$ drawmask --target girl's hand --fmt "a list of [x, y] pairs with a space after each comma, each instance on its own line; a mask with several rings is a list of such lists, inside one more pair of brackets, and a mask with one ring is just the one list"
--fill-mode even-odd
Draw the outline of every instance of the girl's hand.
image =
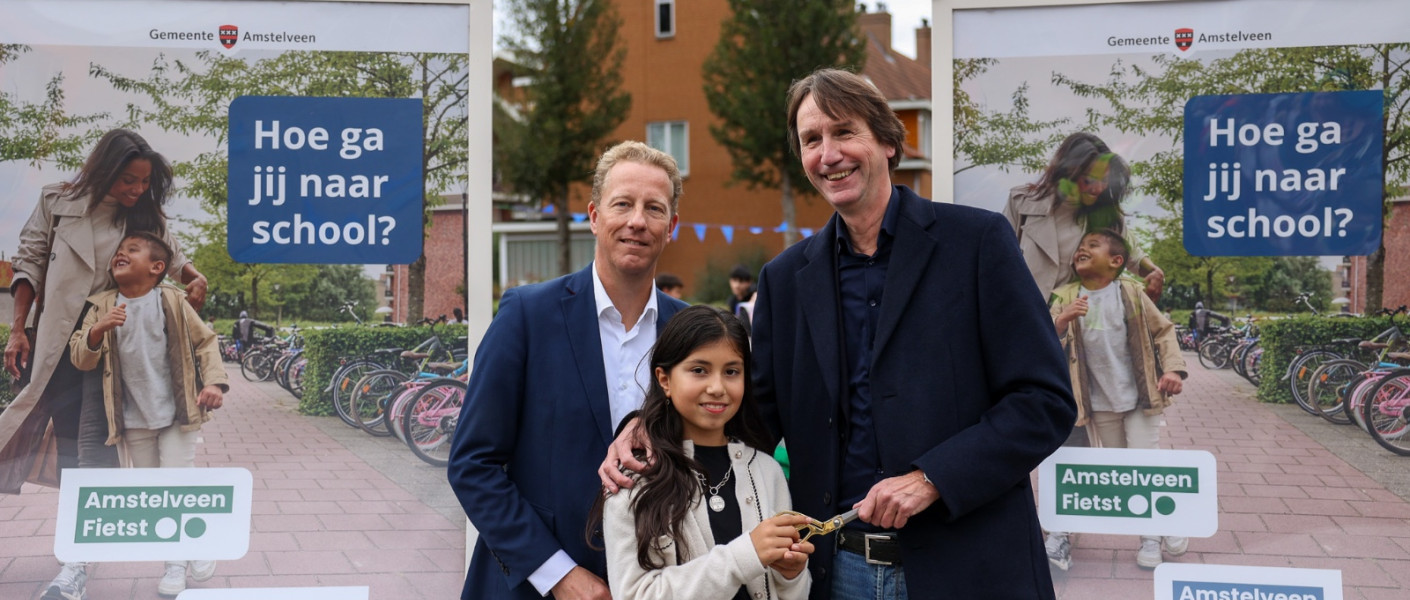
[[767, 566], [779, 572], [785, 578], [791, 580], [797, 577], [806, 567], [809, 556], [814, 552], [815, 548], [811, 542], [801, 541], [791, 545], [789, 551], [785, 553], [784, 557]]
[[809, 518], [803, 515], [783, 514], [766, 519], [754, 528], [749, 534], [757, 555], [763, 565], [771, 565], [789, 556], [794, 545], [800, 541], [798, 527], [809, 523]]

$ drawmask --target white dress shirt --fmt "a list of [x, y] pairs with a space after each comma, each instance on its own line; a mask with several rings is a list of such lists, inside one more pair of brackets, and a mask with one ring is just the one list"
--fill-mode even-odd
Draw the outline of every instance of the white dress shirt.
[[[658, 306], [654, 286], [642, 313], [630, 330], [623, 325], [621, 312], [615, 307], [607, 293], [594, 263], [592, 273], [594, 296], [613, 431], [628, 413], [640, 408], [650, 381], [649, 353], [656, 340]], [[563, 550], [559, 550], [529, 576], [528, 580], [542, 596], [547, 596], [551, 589], [577, 565]]]

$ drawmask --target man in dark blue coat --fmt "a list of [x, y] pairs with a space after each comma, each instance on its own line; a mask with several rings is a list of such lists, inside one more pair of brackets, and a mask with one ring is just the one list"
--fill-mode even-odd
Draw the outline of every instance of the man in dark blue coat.
[[[881, 95], [865, 79], [845, 71], [823, 69], [792, 85], [788, 107], [790, 139], [809, 180], [837, 212], [821, 231], [780, 253], [761, 273], [753, 323], [754, 389], [767, 424], [786, 441], [791, 465], [790, 488], [795, 509], [821, 520], [857, 508], [860, 517], [837, 535], [812, 538], [817, 547], [809, 562], [815, 599], [1054, 598], [1054, 594], [1028, 474], [1069, 436], [1076, 414], [1066, 366], [1046, 305], [1023, 261], [1011, 228], [1000, 214], [928, 201], [889, 178], [901, 157], [906, 131]], [[630, 443], [625, 432], [602, 468], [603, 477]]]
[[648, 381], [646, 356], [660, 328], [685, 304], [654, 289], [655, 266], [676, 224], [682, 181], [672, 157], [638, 142], [625, 142], [610, 149], [599, 159], [588, 212], [596, 243], [593, 263], [582, 271], [543, 283], [510, 289], [502, 296], [497, 314], [478, 347], [448, 466], [448, 478], [478, 535], [461, 598], [488, 599], [609, 599], [604, 552], [589, 548], [585, 534], [589, 511], [600, 490], [595, 471], [619, 420], [639, 407]]

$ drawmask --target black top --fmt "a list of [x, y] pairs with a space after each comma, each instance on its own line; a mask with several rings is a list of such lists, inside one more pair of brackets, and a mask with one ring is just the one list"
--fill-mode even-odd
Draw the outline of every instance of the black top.
[[837, 226], [837, 274], [845, 366], [847, 370], [847, 402], [845, 408], [845, 453], [843, 462], [839, 506], [849, 507], [863, 499], [874, 484], [883, 477], [877, 442], [877, 433], [871, 412], [872, 403], [871, 376], [873, 343], [881, 310], [882, 296], [893, 242], [899, 204], [898, 193], [893, 189], [881, 226], [874, 253], [869, 256], [855, 253], [845, 224]]
[[[707, 507], [710, 496], [708, 488], [717, 484], [732, 467], [727, 446], [707, 446], [695, 445], [695, 459], [704, 467], [707, 484], [701, 501], [706, 504], [712, 534], [718, 546], [726, 544], [743, 534], [740, 510], [735, 491], [739, 473], [732, 473], [729, 481], [718, 490], [718, 495], [726, 501], [724, 511], [717, 512]], [[746, 588], [741, 585], [733, 600], [750, 600]]]

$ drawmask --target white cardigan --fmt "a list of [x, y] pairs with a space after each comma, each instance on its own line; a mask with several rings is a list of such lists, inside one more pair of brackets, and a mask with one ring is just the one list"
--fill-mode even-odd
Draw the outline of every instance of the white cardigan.
[[[781, 467], [773, 458], [739, 442], [730, 442], [728, 446], [735, 482], [735, 493], [741, 516], [742, 534], [727, 544], [717, 546], [711, 531], [707, 507], [697, 497], [680, 528], [682, 538], [655, 555], [664, 568], [645, 571], [638, 562], [634, 515], [631, 510], [631, 502], [642, 484], [609, 497], [604, 507], [603, 530], [610, 587], [613, 598], [620, 600], [662, 599], [729, 600], [743, 584], [753, 598], [786, 600], [807, 598], [812, 578], [806, 568], [792, 581], [761, 564], [748, 533], [760, 523], [759, 514], [767, 518], [791, 507], [791, 499]], [[686, 456], [693, 456], [694, 445], [688, 440], [683, 443]], [[678, 549], [685, 547], [686, 563], [680, 565]]]

